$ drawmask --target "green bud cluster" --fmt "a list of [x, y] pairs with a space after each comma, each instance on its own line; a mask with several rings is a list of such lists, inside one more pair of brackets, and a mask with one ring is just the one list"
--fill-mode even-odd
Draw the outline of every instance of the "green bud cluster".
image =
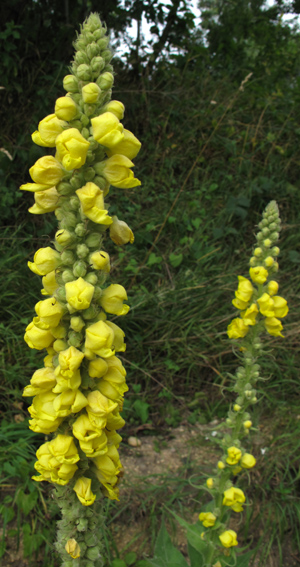
[[[65, 486], [57, 486], [54, 492], [54, 498], [56, 502], [61, 510], [62, 520], [57, 522], [58, 533], [55, 548], [63, 560], [62, 567], [93, 567], [103, 567], [104, 561], [103, 557], [104, 547], [100, 535], [105, 528], [105, 516], [102, 511], [100, 505], [93, 509], [81, 505], [76, 496], [75, 492], [71, 488], [69, 484]], [[71, 559], [65, 548], [66, 541], [72, 538], [76, 540], [80, 548], [80, 558]]]
[[281, 251], [276, 244], [279, 238], [279, 234], [281, 226], [278, 207], [276, 201], [271, 201], [268, 205], [263, 213], [262, 221], [258, 225], [259, 231], [256, 236], [257, 244], [253, 251], [253, 254], [250, 259], [250, 267], [262, 266], [265, 267], [270, 275], [278, 271], [278, 266], [277, 257]]

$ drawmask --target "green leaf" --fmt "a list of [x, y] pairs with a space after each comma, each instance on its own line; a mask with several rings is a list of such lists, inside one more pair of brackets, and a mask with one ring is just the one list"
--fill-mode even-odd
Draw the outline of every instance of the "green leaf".
[[117, 558], [115, 559], [111, 562], [111, 566], [114, 567], [127, 567], [126, 562], [123, 560]]
[[124, 556], [124, 560], [128, 566], [129, 566], [133, 565], [136, 561], [137, 557], [137, 554], [134, 552], [129, 552]]
[[133, 403], [133, 407], [137, 415], [140, 419], [143, 424], [147, 422], [149, 417], [149, 413], [148, 408], [150, 407], [148, 403], [141, 400], [137, 400]]
[[183, 556], [177, 548], [173, 545], [164, 523], [164, 520], [162, 520], [161, 527], [155, 545], [154, 554], [154, 558], [150, 560], [151, 565], [155, 567], [188, 567], [187, 563]]
[[203, 555], [192, 546], [188, 542], [188, 553], [191, 567], [201, 567], [205, 565], [203, 557]]
[[29, 494], [25, 494], [22, 489], [20, 489], [17, 495], [16, 502], [19, 508], [21, 509], [25, 516], [27, 516], [34, 507], [37, 501], [38, 497], [38, 493], [36, 490], [33, 492]]
[[202, 220], [201, 218], [195, 218], [197, 219], [192, 219], [191, 222], [193, 226], [197, 229], [200, 227]]
[[162, 258], [161, 256], [157, 256], [155, 253], [151, 253], [148, 259], [147, 264], [149, 266], [155, 265], [156, 264], [160, 264], [162, 262]]
[[3, 521], [4, 525], [5, 525], [11, 521], [15, 516], [15, 512], [13, 508], [14, 507], [9, 507], [2, 505], [0, 507], [0, 512], [3, 517]]
[[183, 254], [180, 253], [180, 254], [171, 253], [169, 256], [169, 260], [171, 265], [174, 267], [178, 267], [181, 263], [183, 259]]
[[253, 556], [254, 552], [253, 550], [250, 551], [242, 555], [236, 557], [236, 560], [235, 567], [249, 567], [249, 563]]
[[187, 539], [189, 544], [201, 554], [206, 555], [207, 545], [204, 540], [201, 539], [201, 533], [204, 531], [200, 523], [196, 524], [190, 524], [178, 516], [173, 512], [171, 512], [181, 526], [187, 529]]

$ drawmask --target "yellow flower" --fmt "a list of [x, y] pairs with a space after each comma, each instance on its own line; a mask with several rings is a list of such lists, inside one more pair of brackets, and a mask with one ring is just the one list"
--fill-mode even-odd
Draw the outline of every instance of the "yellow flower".
[[57, 268], [61, 263], [61, 258], [59, 253], [50, 247], [41, 248], [35, 253], [33, 262], [28, 262], [28, 266], [32, 272], [38, 275], [43, 276], [48, 274]]
[[75, 559], [80, 557], [80, 547], [76, 540], [72, 538], [68, 540], [65, 546], [65, 549], [70, 556]]
[[66, 377], [72, 377], [75, 372], [79, 368], [84, 357], [84, 353], [72, 346], [67, 349], [59, 353], [58, 362], [59, 363], [55, 370], [56, 375], [60, 374]]
[[104, 110], [107, 112], [113, 113], [119, 120], [123, 120], [125, 108], [123, 103], [119, 101], [113, 100], [112, 100], [105, 105]]
[[235, 404], [233, 408], [235, 412], [236, 410], [237, 412], [241, 410], [241, 406], [239, 404]]
[[38, 159], [36, 163], [30, 168], [29, 172], [34, 182], [21, 185], [20, 188], [21, 190], [25, 190], [33, 192], [37, 191], [38, 192], [46, 190], [56, 185], [62, 178], [64, 174], [63, 170], [60, 163], [52, 156], [45, 156], [39, 159]]
[[280, 332], [283, 328], [282, 324], [281, 324], [280, 320], [274, 317], [267, 317], [264, 321], [265, 327], [268, 333], [273, 336], [279, 336], [284, 337]]
[[210, 527], [214, 526], [216, 519], [217, 519], [215, 515], [210, 512], [204, 513], [203, 512], [199, 514], [199, 519], [203, 524], [204, 527]]
[[32, 405], [28, 408], [29, 414], [30, 412], [31, 417], [43, 420], [54, 421], [59, 417], [57, 416], [53, 406], [53, 403], [57, 396], [54, 392], [49, 391], [41, 394], [36, 395], [32, 401]]
[[103, 430], [100, 435], [96, 436], [96, 437], [87, 441], [83, 440], [79, 440], [80, 445], [81, 449], [85, 454], [89, 458], [94, 458], [98, 456], [102, 455], [106, 453], [108, 449], [107, 444], [107, 438], [106, 434]]
[[109, 183], [115, 187], [120, 188], [127, 189], [135, 187], [141, 185], [141, 182], [135, 178], [133, 173], [130, 168], [134, 166], [130, 159], [122, 155], [116, 154], [109, 158], [103, 162], [103, 174]]
[[85, 506], [89, 506], [93, 504], [95, 500], [96, 496], [96, 495], [92, 493], [91, 486], [91, 479], [84, 477], [80, 477], [76, 482], [73, 488], [80, 502]]
[[86, 408], [88, 415], [90, 421], [93, 426], [99, 429], [103, 429], [106, 425], [107, 419], [108, 414], [114, 411], [118, 407], [117, 403], [112, 401], [102, 394], [98, 389], [89, 393], [87, 397], [88, 404]]
[[54, 343], [54, 338], [50, 330], [46, 330], [38, 328], [32, 321], [27, 327], [25, 332], [24, 339], [30, 348], [38, 350], [42, 350], [48, 347]]
[[241, 466], [244, 468], [248, 469], [253, 468], [256, 464], [256, 460], [254, 456], [250, 454], [246, 453], [242, 456], [242, 457], [240, 461]]
[[67, 124], [63, 121], [59, 120], [55, 114], [51, 114], [46, 117], [41, 121], [40, 121], [38, 126], [38, 130], [32, 134], [32, 138], [33, 142], [40, 146], [47, 147], [55, 147], [55, 141], [58, 135], [62, 132], [64, 128]]
[[70, 318], [70, 325], [71, 329], [77, 332], [80, 332], [83, 328], [85, 325], [85, 323], [83, 319], [79, 316], [75, 316]]
[[126, 345], [124, 341], [125, 334], [122, 329], [115, 324], [110, 321], [106, 321], [106, 325], [112, 330], [114, 334], [113, 343], [113, 347], [116, 352], [125, 352], [126, 350]]
[[52, 297], [38, 302], [35, 306], [35, 310], [38, 316], [38, 317], [33, 320], [34, 324], [40, 328], [47, 329], [58, 326], [64, 312], [62, 307], [56, 299]]
[[207, 487], [211, 489], [211, 487], [212, 489], [214, 485], [214, 481], [213, 478], [208, 478], [206, 481], [206, 483]]
[[93, 269], [97, 269], [102, 270], [105, 272], [109, 272], [110, 270], [110, 258], [108, 253], [104, 251], [100, 250], [102, 251], [96, 251], [92, 253], [89, 257], [89, 262]]
[[249, 330], [249, 327], [244, 323], [243, 319], [239, 318], [235, 318], [228, 326], [227, 331], [228, 337], [231, 339], [236, 339], [245, 337]]
[[236, 504], [237, 503], [241, 504], [245, 502], [245, 496], [242, 490], [233, 486], [233, 487], [230, 488], [224, 491], [223, 505], [226, 506], [230, 506], [230, 507]]
[[98, 100], [101, 90], [97, 84], [92, 82], [91, 82], [82, 87], [82, 95], [84, 103], [89, 104], [95, 104]]
[[115, 485], [118, 480], [117, 476], [122, 468], [118, 452], [115, 445], [109, 446], [106, 454], [95, 458], [94, 462], [98, 470], [97, 470], [96, 474], [98, 479], [101, 483], [106, 482]]
[[79, 441], [88, 442], [100, 436], [102, 431], [94, 426], [93, 426], [88, 417], [86, 413], [81, 414], [73, 424], [72, 428], [74, 437], [76, 437]]
[[96, 141], [100, 144], [106, 147], [111, 148], [123, 140], [124, 136], [123, 131], [124, 130], [123, 126], [118, 119], [113, 113], [109, 112], [105, 112], [99, 116], [91, 119], [93, 136]]
[[107, 322], [102, 321], [98, 321], [90, 326], [86, 329], [86, 336], [85, 347], [89, 350], [101, 357], [107, 358], [114, 355], [115, 351], [113, 344], [114, 342], [114, 333], [113, 329], [109, 326]]
[[95, 184], [89, 181], [86, 185], [76, 191], [76, 193], [80, 201], [82, 210], [85, 216], [94, 222], [98, 224], [109, 225], [113, 222], [110, 216], [108, 216], [108, 212], [105, 208], [104, 202], [103, 191]]
[[238, 544], [237, 539], [237, 535], [235, 531], [233, 530], [227, 530], [220, 535], [219, 538], [223, 547], [228, 548], [239, 545]]
[[252, 426], [252, 421], [250, 420], [245, 420], [247, 421], [243, 422], [243, 424], [246, 429], [250, 429]]
[[278, 291], [279, 287], [278, 283], [277, 282], [272, 280], [268, 284], [268, 292], [270, 296], [276, 295]]
[[86, 281], [81, 277], [76, 280], [65, 284], [66, 296], [67, 301], [70, 306], [75, 310], [81, 310], [86, 309], [90, 306], [94, 293], [94, 286]]
[[65, 390], [58, 395], [53, 402], [53, 407], [57, 417], [66, 417], [73, 413], [77, 413], [83, 409], [87, 404], [87, 399], [80, 390]]
[[31, 214], [44, 214], [56, 210], [60, 196], [57, 192], [55, 186], [50, 188], [43, 191], [38, 191], [34, 193], [35, 203], [28, 209]]
[[253, 282], [260, 284], [264, 284], [266, 281], [268, 277], [268, 271], [262, 266], [258, 266], [250, 268], [249, 273], [251, 278]]
[[54, 456], [59, 463], [64, 464], [75, 464], [80, 459], [73, 437], [69, 435], [58, 434], [54, 439], [49, 442], [48, 447], [49, 452]]
[[69, 96], [65, 96], [57, 99], [55, 105], [55, 114], [59, 119], [67, 121], [70, 121], [74, 119], [78, 112], [77, 106], [73, 99]]
[[235, 297], [241, 301], [246, 303], [249, 302], [252, 296], [253, 292], [253, 287], [250, 281], [246, 278], [242, 276], [238, 276], [238, 282], [239, 280], [238, 288], [235, 293]]
[[[108, 368], [108, 363], [107, 365], [108, 360], [112, 360], [110, 359], [112, 358], [105, 360], [101, 358], [96, 358], [90, 362], [89, 365], [88, 369], [89, 373], [89, 376], [93, 378], [100, 378], [104, 376], [107, 372]], [[111, 357], [114, 358], [116, 357]]]
[[275, 317], [282, 318], [284, 318], [287, 314], [289, 310], [287, 305], [287, 301], [283, 298], [279, 296], [273, 296], [273, 299], [274, 305], [273, 305]]
[[128, 299], [126, 291], [124, 287], [118, 284], [112, 284], [104, 290], [100, 299], [100, 304], [103, 309], [108, 313], [117, 315], [121, 316], [127, 314], [130, 308], [129, 306], [123, 303], [123, 301]]
[[258, 313], [258, 309], [256, 303], [253, 303], [243, 314], [242, 312], [242, 317], [244, 324], [248, 326], [252, 326], [256, 324], [256, 317]]
[[42, 283], [44, 287], [41, 291], [42, 296], [43, 295], [53, 295], [57, 288], [58, 288], [58, 284], [56, 280], [55, 274], [55, 270], [52, 270], [52, 271], [45, 275], [42, 279]]
[[77, 169], [81, 167], [85, 164], [87, 154], [90, 144], [81, 134], [76, 128], [70, 128], [63, 131], [56, 139], [57, 158], [62, 164], [65, 169], [69, 171], [73, 169]]
[[33, 396], [44, 393], [53, 389], [56, 383], [56, 377], [53, 371], [53, 368], [47, 367], [46, 368], [42, 368], [35, 371], [30, 381], [30, 385], [28, 385], [24, 388], [23, 395], [25, 397], [29, 396]]
[[109, 414], [108, 413], [107, 422], [107, 426], [106, 426], [108, 430], [116, 430], [121, 428], [125, 426], [125, 421], [121, 416], [118, 410], [114, 410], [114, 411]]
[[249, 303], [248, 301], [244, 301], [240, 299], [236, 298], [232, 300], [232, 303], [237, 309], [242, 310], [246, 309]]
[[222, 461], [218, 461], [217, 466], [219, 470], [223, 470], [226, 466]]
[[[49, 420], [37, 418], [32, 418], [34, 419], [29, 420], [29, 429], [37, 433], [43, 433], [48, 435], [49, 434], [55, 432], [61, 423], [62, 422], [62, 418], [58, 418], [54, 420]], [[39, 479], [42, 480], [44, 479]]]
[[[33, 479], [37, 481], [41, 481], [45, 480], [56, 483], [60, 485], [66, 485], [73, 476], [78, 468], [76, 464], [75, 464], [79, 459], [75, 445], [71, 448], [72, 457], [68, 460], [68, 456], [65, 459], [61, 451], [63, 449], [67, 451], [72, 441], [74, 442], [71, 437], [70, 443], [61, 441], [61, 446], [59, 450], [59, 443], [55, 438], [52, 442], [48, 442], [44, 444], [37, 450], [36, 455], [38, 459], [34, 466], [35, 468], [41, 475], [40, 477], [34, 476]], [[53, 451], [57, 453], [57, 457], [53, 455]], [[59, 436], [63, 438], [64, 436]]]
[[264, 293], [257, 301], [259, 305], [260, 311], [265, 317], [274, 317], [275, 313], [274, 312], [274, 300], [266, 293]]
[[239, 448], [233, 447], [231, 447], [227, 449], [228, 458], [227, 456], [226, 461], [229, 465], [234, 465], [238, 463], [242, 455], [242, 453]]
[[125, 156], [131, 160], [135, 158], [139, 151], [141, 147], [141, 142], [128, 130], [124, 129], [123, 134], [124, 135], [123, 139], [116, 144], [112, 147], [106, 152], [109, 157], [113, 155], [118, 154]]
[[112, 216], [112, 223], [110, 227], [110, 237], [113, 242], [117, 245], [121, 245], [126, 244], [130, 241], [131, 245], [134, 241], [134, 236], [132, 231], [129, 227], [124, 221], [120, 221], [117, 216]]

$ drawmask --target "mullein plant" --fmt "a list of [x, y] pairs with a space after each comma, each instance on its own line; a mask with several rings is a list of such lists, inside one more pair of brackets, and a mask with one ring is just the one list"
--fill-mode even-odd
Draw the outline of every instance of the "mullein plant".
[[233, 383], [232, 389], [237, 397], [228, 413], [226, 424], [228, 431], [221, 442], [223, 453], [212, 476], [207, 479], [205, 488], [210, 493], [211, 499], [205, 511], [200, 512], [199, 519], [204, 528], [201, 537], [205, 543], [206, 566], [219, 567], [227, 565], [230, 557], [230, 566], [235, 556], [235, 549], [238, 544], [237, 533], [229, 527], [231, 512], [237, 517], [243, 512], [243, 507], [248, 505], [244, 491], [237, 487], [240, 475], [256, 466], [256, 457], [246, 451], [244, 442], [252, 428], [252, 423], [250, 411], [252, 405], [257, 403], [256, 382], [261, 379], [259, 359], [263, 352], [263, 336], [267, 333], [274, 337], [283, 337], [281, 320], [288, 314], [287, 301], [278, 294], [279, 285], [275, 279], [278, 268], [277, 257], [280, 251], [277, 245], [280, 228], [279, 208], [274, 200], [265, 208], [256, 239], [257, 243], [253, 251], [250, 261], [249, 277], [238, 276], [238, 286], [232, 303], [239, 312], [239, 316], [232, 320], [227, 329], [228, 336], [233, 342], [240, 364], [236, 371], [235, 376], [231, 376]]
[[56, 546], [65, 567], [95, 567], [103, 564], [101, 533], [104, 521], [103, 504], [105, 497], [118, 500], [118, 484], [123, 471], [118, 452], [121, 437], [117, 431], [125, 425], [121, 414], [124, 393], [128, 390], [125, 379], [126, 372], [117, 353], [125, 352], [124, 332], [109, 316], [124, 316], [128, 311], [126, 290], [118, 283], [105, 284], [110, 268], [110, 258], [102, 242], [108, 230], [111, 240], [119, 246], [134, 241], [133, 233], [125, 222], [109, 215], [104, 199], [108, 195], [110, 186], [125, 189], [140, 186], [140, 181], [134, 177], [132, 160], [138, 153], [141, 145], [137, 138], [120, 123], [124, 113], [123, 103], [111, 99], [111, 89], [114, 81], [109, 40], [97, 14], [92, 14], [83, 25], [75, 44], [76, 51], [70, 74], [64, 78], [63, 85], [67, 94], [56, 100], [54, 111], [40, 122], [32, 137], [34, 143], [45, 148], [54, 148], [54, 155], [44, 155], [29, 170], [32, 181], [21, 186], [22, 190], [34, 192], [35, 202], [29, 210], [32, 214], [55, 213], [59, 225], [53, 245], [38, 249], [28, 264], [31, 271], [42, 277], [42, 298], [35, 306], [36, 315], [26, 329], [25, 340], [31, 349], [46, 350], [43, 367], [35, 371], [23, 394], [33, 398], [29, 411], [31, 417], [29, 428], [46, 435], [48, 440], [38, 448], [34, 480], [54, 483], [56, 500], [62, 512], [62, 518], [58, 523], [58, 536]]

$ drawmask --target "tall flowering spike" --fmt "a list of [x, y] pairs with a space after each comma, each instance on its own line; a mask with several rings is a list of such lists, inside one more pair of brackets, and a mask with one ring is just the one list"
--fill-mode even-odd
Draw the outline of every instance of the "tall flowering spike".
[[97, 14], [91, 14], [82, 27], [75, 44], [75, 55], [70, 74], [65, 77], [63, 83], [66, 94], [54, 101], [54, 112], [41, 120], [32, 136], [33, 142], [40, 146], [55, 148], [55, 156], [47, 155], [39, 159], [30, 169], [31, 182], [22, 185], [20, 189], [34, 192], [35, 201], [29, 211], [34, 214], [43, 214], [54, 211], [59, 222], [53, 247], [40, 248], [28, 264], [31, 271], [42, 277], [42, 295], [48, 297], [36, 303], [34, 320], [27, 326], [24, 338], [30, 348], [47, 351], [44, 360], [44, 368], [37, 369], [24, 391], [24, 396], [32, 396], [30, 429], [53, 437], [38, 449], [34, 480], [55, 483], [57, 501], [62, 510], [56, 546], [65, 567], [70, 566], [70, 556], [78, 565], [102, 564], [102, 545], [99, 541], [99, 527], [103, 521], [101, 506], [103, 498], [119, 499], [118, 486], [122, 467], [117, 450], [122, 439], [116, 431], [124, 425], [120, 412], [127, 387], [125, 370], [117, 354], [125, 351], [124, 333], [108, 316], [126, 315], [128, 310], [126, 289], [116, 282], [104, 284], [110, 272], [110, 258], [104, 244], [105, 233], [118, 245], [133, 241], [132, 232], [122, 220], [116, 228], [116, 217], [111, 218], [104, 200], [112, 183], [116, 188], [130, 188], [141, 185], [132, 172], [132, 160], [140, 150], [140, 141], [122, 126], [124, 107], [120, 101], [111, 101], [111, 90], [114, 80], [109, 40]]
[[200, 511], [199, 519], [205, 529], [201, 537], [207, 543], [206, 564], [210, 566], [227, 564], [229, 555], [235, 564], [235, 548], [238, 544], [237, 533], [228, 527], [231, 512], [238, 514], [243, 512], [244, 506], [248, 505], [244, 492], [237, 487], [238, 481], [233, 484], [233, 478], [256, 466], [256, 457], [247, 452], [244, 443], [252, 427], [250, 407], [257, 402], [256, 383], [260, 378], [260, 367], [257, 359], [262, 353], [262, 338], [268, 334], [282, 337], [282, 320], [288, 313], [287, 301], [277, 294], [279, 286], [274, 277], [278, 270], [277, 257], [279, 253], [277, 242], [279, 237], [280, 223], [278, 207], [274, 200], [265, 209], [262, 220], [258, 225], [260, 230], [256, 236], [257, 244], [254, 248], [250, 263], [249, 277], [239, 275], [235, 297], [232, 302], [235, 308], [239, 310], [239, 316], [232, 320], [227, 329], [228, 336], [240, 350], [239, 356], [240, 364], [236, 371], [232, 388], [236, 398], [229, 411], [225, 426], [227, 430], [222, 441], [223, 454], [216, 466], [213, 477], [207, 478], [206, 489], [211, 493], [212, 501], [209, 505], [209, 512]]

